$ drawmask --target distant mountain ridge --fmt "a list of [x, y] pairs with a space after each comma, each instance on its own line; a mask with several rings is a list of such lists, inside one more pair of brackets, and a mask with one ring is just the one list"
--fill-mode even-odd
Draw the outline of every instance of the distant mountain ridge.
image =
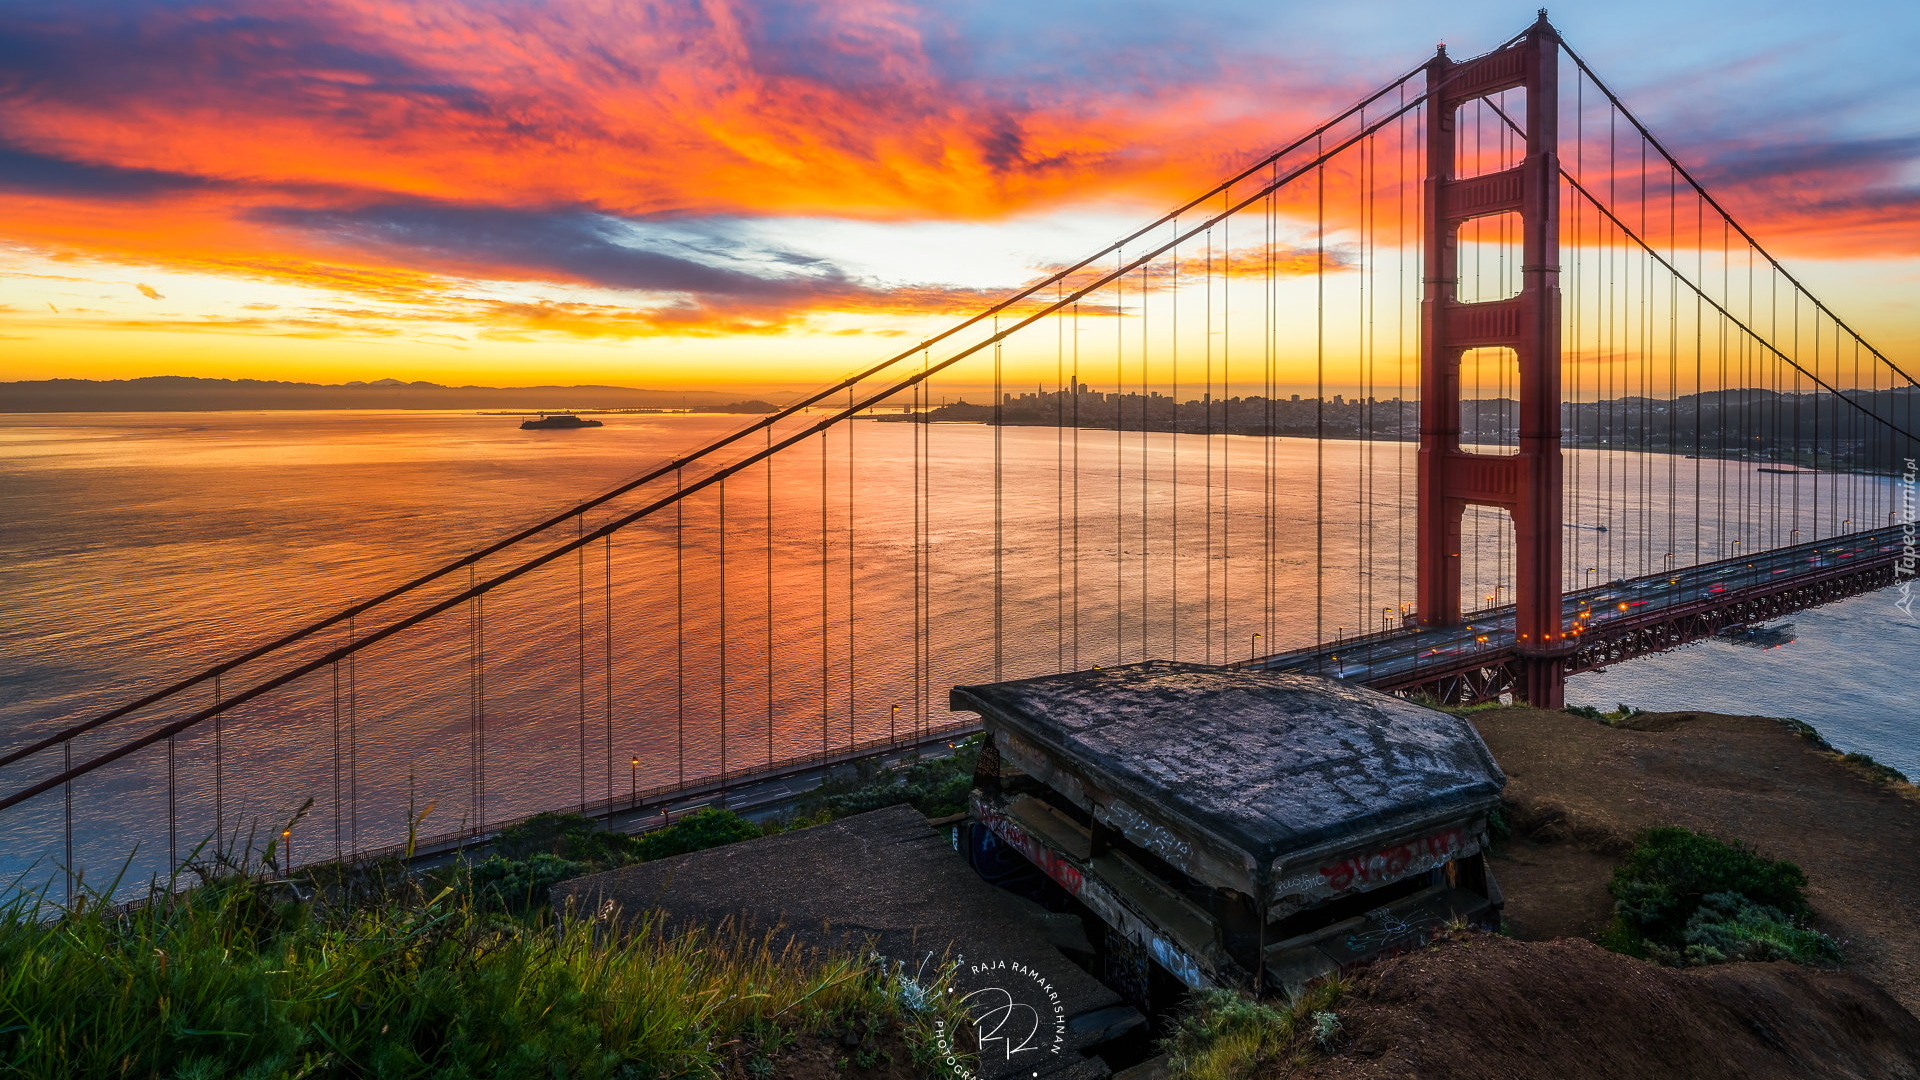
[[328, 384], [252, 379], [223, 379], [180, 376], [152, 376], [122, 380], [57, 379], [0, 383], [0, 412], [91, 412], [346, 409], [447, 409], [488, 408], [546, 410], [636, 408], [716, 408], [739, 402], [742, 395], [710, 391], [677, 391], [598, 385], [502, 387], [448, 386], [424, 381], [406, 382], [395, 379]]

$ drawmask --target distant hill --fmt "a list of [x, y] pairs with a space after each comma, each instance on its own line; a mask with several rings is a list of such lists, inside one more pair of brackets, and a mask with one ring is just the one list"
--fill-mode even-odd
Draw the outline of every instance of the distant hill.
[[673, 391], [597, 385], [511, 387], [455, 386], [387, 379], [333, 385], [248, 379], [218, 379], [176, 376], [157, 376], [123, 380], [59, 379], [0, 383], [0, 412], [94, 412], [334, 409], [520, 409], [557, 411], [575, 409], [660, 408], [725, 409], [727, 405], [762, 406], [762, 402], [740, 402], [737, 395], [708, 391]]

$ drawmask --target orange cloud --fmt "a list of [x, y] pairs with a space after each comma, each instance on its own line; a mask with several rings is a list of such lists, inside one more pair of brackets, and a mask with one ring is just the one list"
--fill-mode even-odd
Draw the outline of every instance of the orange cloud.
[[[304, 285], [396, 309], [348, 317], [369, 324], [461, 322], [495, 335], [771, 334], [794, 329], [814, 314], [945, 315], [1000, 298], [1000, 291], [865, 281], [824, 261], [754, 243], [748, 226], [693, 236], [706, 223], [808, 215], [877, 221], [984, 220], [1084, 203], [1164, 205], [1196, 192], [1271, 144], [1320, 120], [1372, 78], [1213, 54], [1184, 68], [1151, 50], [1102, 42], [1103, 27], [1086, 27], [1087, 67], [1035, 75], [972, 54], [957, 15], [888, 0], [559, 0], [541, 5], [417, 0], [221, 0], [185, 5], [123, 0], [113, 21], [50, 13], [12, 20], [0, 83], [0, 237], [57, 255]], [[1712, 147], [1704, 174], [1766, 241], [1806, 253], [1910, 253], [1920, 234], [1915, 199], [1897, 180], [1920, 149], [1886, 140], [1873, 146], [1830, 144], [1772, 156], [1752, 146]], [[1419, 145], [1411, 137], [1347, 155], [1275, 198], [1276, 217], [1410, 243]], [[1277, 259], [1238, 247], [1213, 272], [1252, 277], [1349, 268], [1357, 260], [1341, 245], [1322, 255], [1281, 244]], [[635, 294], [633, 303], [477, 299], [489, 280], [595, 286]], [[1155, 289], [1207, 269], [1191, 249], [1146, 271]], [[327, 332], [263, 313], [258, 320], [208, 323], [222, 332]]]

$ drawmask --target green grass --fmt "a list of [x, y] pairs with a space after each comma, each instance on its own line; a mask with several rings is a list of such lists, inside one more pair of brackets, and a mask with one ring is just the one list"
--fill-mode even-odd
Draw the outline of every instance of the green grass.
[[793, 817], [762, 827], [726, 809], [704, 808], [669, 826], [636, 835], [606, 829], [600, 821], [576, 814], [542, 813], [503, 830], [492, 840], [489, 858], [442, 874], [439, 878], [483, 906], [517, 914], [546, 905], [552, 885], [574, 877], [821, 823], [893, 805], [910, 804], [930, 818], [964, 811], [979, 747], [978, 738], [967, 740], [946, 757], [913, 761], [891, 770], [867, 761], [855, 762], [853, 776], [828, 781], [800, 799]]
[[1899, 770], [1881, 763], [1864, 753], [1855, 752], [1843, 753], [1833, 746], [1811, 725], [1793, 718], [1781, 718], [1780, 722], [1841, 765], [1909, 800], [1920, 802], [1920, 790], [1908, 776]]
[[1326, 980], [1309, 987], [1301, 996], [1285, 1004], [1256, 1000], [1235, 991], [1215, 989], [1194, 992], [1159, 1047], [1167, 1055], [1169, 1071], [1176, 1080], [1241, 1080], [1307, 1063], [1319, 1052], [1332, 1050], [1340, 1037], [1339, 1018], [1333, 1010], [1347, 987], [1341, 980]]
[[1885, 784], [1902, 785], [1912, 783], [1905, 773], [1877, 761], [1868, 754], [1856, 752], [1840, 754], [1840, 760], [1870, 778]]
[[888, 968], [876, 956], [774, 948], [775, 937], [742, 935], [727, 927], [669, 933], [653, 921], [555, 920], [547, 904], [551, 885], [583, 874], [703, 849], [903, 802], [935, 816], [963, 809], [978, 746], [970, 743], [955, 755], [887, 772], [868, 767], [809, 796], [801, 819], [763, 828], [731, 812], [708, 808], [641, 836], [606, 830], [596, 819], [544, 813], [500, 832], [485, 860], [414, 875], [399, 858], [373, 864], [306, 866], [286, 881], [272, 841], [253, 861], [214, 855], [188, 865], [180, 880], [132, 906], [110, 905], [111, 886], [63, 911], [42, 897], [20, 896], [0, 910], [0, 1076], [280, 1080], [309, 1077], [605, 1077], [620, 1080], [724, 1075], [732, 1062], [775, 1072], [780, 1049], [804, 1034], [898, 1033], [924, 1065], [934, 1062], [933, 1021], [958, 1031], [965, 1017], [946, 1014], [945, 975]]
[[469, 896], [482, 906], [519, 914], [546, 905], [552, 885], [587, 874], [763, 836], [764, 829], [730, 811], [707, 807], [688, 815], [675, 824], [638, 835], [608, 830], [598, 820], [574, 814], [543, 813], [501, 831], [492, 842], [493, 854], [481, 861], [440, 873], [436, 878]]
[[1837, 963], [1843, 958], [1836, 942], [1804, 926], [1813, 913], [1804, 896], [1805, 875], [1794, 863], [1763, 858], [1743, 842], [1727, 843], [1677, 826], [1647, 829], [1614, 873], [1608, 888], [1616, 899], [1614, 919], [1602, 941], [1616, 951], [1673, 964], [1704, 964], [1735, 960], [1789, 959], [1805, 963]]
[[0, 1075], [27, 1077], [285, 1078], [306, 1077], [526, 1077], [637, 1078], [717, 1075], [729, 1052], [743, 1046], [776, 1048], [807, 1032], [895, 1031], [929, 1054], [942, 977], [919, 981], [871, 956], [775, 948], [775, 938], [719, 929], [669, 932], [647, 918], [622, 926], [613, 917], [556, 924], [544, 910], [523, 918], [505, 916], [448, 887], [435, 888], [401, 873], [383, 886], [361, 885], [354, 903], [329, 898], [351, 890], [203, 866], [206, 882], [132, 907], [115, 907], [93, 897], [48, 919], [28, 896], [0, 910]]
[[1618, 703], [1612, 712], [1603, 712], [1592, 706], [1573, 705], [1565, 707], [1563, 711], [1569, 714], [1609, 724], [1645, 714], [1646, 710], [1639, 709], [1624, 703]]
[[911, 805], [931, 819], [966, 811], [981, 740], [975, 736], [960, 743], [949, 756], [909, 762], [905, 767], [886, 771], [867, 761], [856, 762], [853, 776], [828, 781], [800, 799], [796, 821], [811, 824], [901, 804]]

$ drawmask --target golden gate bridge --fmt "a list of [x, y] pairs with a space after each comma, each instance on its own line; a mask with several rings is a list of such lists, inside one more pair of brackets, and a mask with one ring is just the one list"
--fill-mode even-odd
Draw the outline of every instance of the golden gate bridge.
[[[118, 866], [136, 841], [166, 873], [203, 837], [227, 846], [307, 805], [300, 851], [310, 861], [391, 852], [431, 803], [439, 816], [419, 850], [454, 849], [541, 809], [612, 815], [953, 738], [972, 724], [944, 709], [947, 687], [1156, 657], [1310, 671], [1457, 704], [1503, 698], [1558, 708], [1567, 676], [1895, 583], [1911, 547], [1891, 478], [1917, 451], [1914, 383], [1759, 244], [1559, 36], [1544, 16], [1518, 36], [1471, 60], [1439, 53], [1190, 201], [952, 326], [568, 508], [243, 653], [92, 716], [52, 716], [0, 755], [0, 827], [74, 886], [87, 867]], [[1281, 392], [1310, 368], [1312, 396]], [[941, 401], [988, 394], [965, 414]], [[877, 611], [877, 591], [907, 598]]]

